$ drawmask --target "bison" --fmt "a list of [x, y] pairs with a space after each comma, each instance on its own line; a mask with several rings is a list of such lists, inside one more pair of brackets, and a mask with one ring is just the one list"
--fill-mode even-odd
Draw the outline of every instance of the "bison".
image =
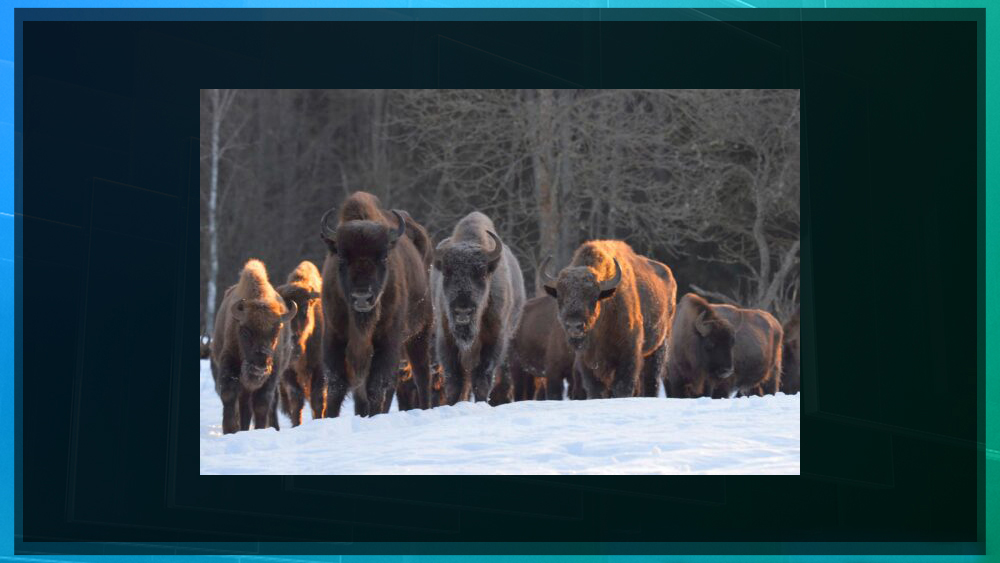
[[515, 257], [496, 234], [492, 221], [482, 213], [472, 212], [459, 221], [450, 237], [442, 241], [435, 250], [431, 279], [437, 359], [443, 367], [445, 389], [448, 405], [468, 399], [471, 391], [476, 401], [486, 401], [494, 384], [495, 373], [504, 361], [509, 340], [518, 324], [525, 297], [524, 283], [520, 267]]
[[252, 258], [244, 266], [237, 284], [227, 289], [219, 309], [211, 345], [211, 367], [216, 390], [223, 404], [223, 433], [230, 433], [250, 428], [251, 414], [255, 428], [278, 427], [277, 418], [273, 416], [277, 378], [274, 367], [274, 355], [282, 325], [288, 323], [297, 313], [296, 302], [286, 303], [270, 284], [264, 264]]
[[588, 398], [629, 397], [636, 395], [655, 396], [659, 379], [665, 365], [676, 295], [676, 284], [669, 267], [636, 254], [626, 242], [611, 240], [588, 241], [577, 249], [570, 264], [555, 278], [546, 272], [549, 257], [543, 262], [540, 273], [547, 293], [557, 300], [559, 320], [564, 330], [568, 345], [575, 351], [575, 365]]
[[305, 401], [309, 400], [314, 420], [323, 417], [325, 382], [320, 355], [323, 327], [323, 315], [320, 301], [322, 284], [322, 279], [316, 266], [311, 261], [302, 261], [288, 277], [286, 284], [275, 288], [286, 303], [295, 302], [298, 312], [282, 329], [274, 361], [278, 367], [281, 410], [288, 415], [293, 426], [301, 424], [302, 411]]
[[794, 394], [799, 392], [800, 388], [800, 311], [798, 306], [785, 324], [783, 328], [782, 365], [781, 390], [787, 394]]
[[559, 324], [557, 303], [546, 294], [529, 300], [525, 303], [519, 327], [512, 340], [508, 354], [508, 377], [512, 384], [514, 400], [537, 399], [562, 400], [564, 381], [569, 381], [571, 398], [578, 394], [573, 378], [574, 355]]
[[[402, 362], [399, 367], [399, 380], [396, 390], [399, 411], [411, 410], [419, 407], [419, 401], [416, 385], [412, 376], [412, 370], [408, 362]], [[441, 406], [445, 405], [444, 396], [442, 390], [443, 376], [440, 365], [432, 362], [431, 367], [430, 402], [430, 407]]]
[[321, 219], [321, 236], [328, 250], [322, 273], [322, 298], [324, 319], [323, 360], [327, 383], [326, 417], [338, 417], [345, 393], [350, 389], [353, 393], [355, 413], [364, 416], [387, 412], [396, 383], [400, 359], [404, 351], [412, 367], [421, 406], [426, 409], [429, 404], [429, 334], [432, 316], [427, 282], [428, 242], [425, 230], [404, 212], [383, 210], [376, 196], [363, 192], [356, 192], [347, 198], [340, 208], [337, 225], [330, 225], [332, 208]]
[[211, 355], [211, 345], [210, 347], [211, 340], [208, 335], [203, 335], [200, 340], [200, 359], [209, 359]]
[[668, 397], [684, 398], [710, 396], [714, 398], [724, 398], [736, 393], [745, 395], [754, 394], [775, 393], [780, 385], [782, 327], [768, 312], [752, 309], [742, 309], [729, 305], [711, 304], [698, 295], [689, 292], [679, 301], [673, 325], [667, 374], [668, 382]]

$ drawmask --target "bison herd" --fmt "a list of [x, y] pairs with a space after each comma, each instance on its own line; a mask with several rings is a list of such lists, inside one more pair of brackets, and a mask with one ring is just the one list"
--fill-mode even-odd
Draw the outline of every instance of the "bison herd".
[[314, 418], [338, 416], [348, 390], [353, 394], [355, 415], [368, 416], [387, 412], [395, 396], [400, 410], [425, 409], [472, 399], [498, 405], [518, 400], [562, 400], [565, 385], [570, 399], [656, 397], [661, 380], [669, 398], [725, 397], [799, 391], [797, 311], [784, 329], [769, 312], [710, 303], [691, 292], [677, 300], [677, 286], [669, 266], [635, 253], [624, 241], [589, 241], [578, 247], [570, 263], [553, 275], [546, 258], [539, 271], [545, 294], [527, 300], [520, 264], [486, 215], [474, 211], [459, 221], [449, 236], [434, 246], [426, 230], [403, 210], [385, 210], [374, 195], [358, 191], [323, 216], [319, 231], [328, 251], [321, 271], [310, 261], [301, 262], [283, 284], [273, 288], [263, 262], [248, 260], [236, 283], [225, 292], [211, 342], [202, 341], [202, 357], [209, 356], [215, 387], [223, 405], [223, 432], [272, 427], [278, 430], [277, 407], [298, 426], [307, 403]]

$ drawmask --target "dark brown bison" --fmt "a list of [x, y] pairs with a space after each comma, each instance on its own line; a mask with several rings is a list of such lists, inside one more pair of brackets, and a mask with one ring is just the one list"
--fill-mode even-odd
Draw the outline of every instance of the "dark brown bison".
[[525, 304], [519, 327], [512, 340], [508, 354], [508, 378], [511, 382], [513, 398], [517, 401], [529, 399], [544, 400], [559, 400], [563, 398], [564, 381], [570, 382], [570, 398], [578, 393], [572, 377], [574, 354], [559, 323], [557, 303], [547, 295], [528, 300]]
[[329, 250], [323, 268], [322, 300], [324, 317], [323, 358], [327, 381], [326, 417], [338, 417], [345, 393], [352, 390], [356, 414], [366, 416], [387, 412], [397, 382], [399, 362], [404, 351], [413, 371], [421, 406], [425, 409], [429, 405], [428, 340], [432, 316], [427, 280], [426, 232], [404, 212], [384, 212], [377, 197], [364, 192], [355, 192], [341, 205], [336, 226], [331, 224], [332, 209], [322, 219], [322, 237]]
[[219, 309], [211, 345], [211, 367], [217, 392], [223, 404], [223, 433], [230, 433], [249, 429], [252, 415], [255, 428], [278, 427], [277, 417], [273, 417], [277, 376], [274, 367], [274, 354], [281, 326], [297, 314], [297, 305], [293, 302], [286, 304], [269, 282], [264, 264], [257, 260], [249, 260], [244, 267], [237, 284], [227, 289]]
[[311, 261], [302, 261], [288, 277], [286, 284], [275, 288], [286, 303], [295, 302], [298, 312], [282, 329], [275, 357], [279, 375], [280, 404], [282, 409], [289, 417], [293, 426], [301, 424], [302, 411], [305, 401], [309, 401], [314, 419], [322, 418], [324, 407], [325, 382], [321, 358], [323, 319], [321, 298], [322, 279], [316, 266]]
[[779, 388], [781, 375], [781, 351], [782, 327], [769, 313], [760, 310], [736, 308], [730, 305], [710, 304], [698, 295], [688, 293], [679, 301], [673, 325], [667, 374], [668, 382], [668, 396], [677, 398], [710, 396], [716, 398], [730, 397], [735, 392], [743, 395], [773, 393]]
[[557, 300], [560, 320], [569, 345], [576, 353], [575, 365], [588, 398], [629, 397], [636, 395], [655, 396], [658, 382], [666, 362], [668, 339], [676, 300], [676, 284], [668, 267], [638, 255], [623, 241], [605, 240], [586, 242], [577, 249], [570, 264], [553, 279], [545, 270], [548, 259], [541, 265], [545, 291]]
[[800, 311], [797, 306], [794, 312], [783, 327], [782, 364], [783, 371], [781, 379], [781, 390], [787, 394], [799, 393], [800, 387]]
[[486, 401], [495, 381], [495, 373], [505, 360], [508, 342], [518, 324], [525, 297], [522, 273], [517, 260], [496, 234], [492, 221], [482, 213], [472, 212], [459, 221], [450, 237], [442, 241], [435, 250], [431, 279], [435, 321], [434, 326], [437, 358], [443, 368], [447, 402], [452, 405], [461, 400], [468, 400], [471, 392], [476, 401]]

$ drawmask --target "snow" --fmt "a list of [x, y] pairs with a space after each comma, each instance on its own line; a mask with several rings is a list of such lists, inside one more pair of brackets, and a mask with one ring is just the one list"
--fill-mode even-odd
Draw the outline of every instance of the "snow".
[[293, 429], [284, 414], [279, 415], [282, 430], [264, 429], [221, 435], [221, 403], [215, 392], [208, 360], [201, 360], [200, 474], [749, 474], [798, 474], [800, 449], [799, 394], [714, 400], [710, 399], [637, 398], [582, 401], [525, 401], [496, 407], [468, 402], [428, 410], [398, 411], [394, 402], [390, 413], [369, 418], [355, 417], [349, 396], [338, 419], [312, 420], [306, 407], [302, 425]]

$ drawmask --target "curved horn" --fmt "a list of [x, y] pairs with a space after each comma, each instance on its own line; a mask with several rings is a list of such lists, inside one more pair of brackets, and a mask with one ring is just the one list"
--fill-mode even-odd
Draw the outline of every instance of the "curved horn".
[[336, 208], [332, 208], [325, 212], [321, 219], [321, 236], [329, 240], [334, 240], [335, 236], [336, 228], [329, 225], [329, 218]]
[[492, 263], [498, 260], [502, 255], [503, 249], [503, 245], [500, 239], [496, 234], [491, 231], [487, 231], [487, 233], [493, 240], [494, 246], [492, 251], [488, 252], [486, 257], [488, 262]]
[[709, 334], [710, 330], [709, 322], [704, 319], [708, 311], [703, 310], [696, 318], [694, 321], [694, 327], [699, 334], [703, 337], [707, 336]]
[[295, 300], [289, 299], [285, 301], [286, 308], [287, 310], [285, 314], [281, 316], [281, 322], [285, 323], [289, 322], [293, 318], [294, 318], [298, 311], [298, 306]]
[[396, 210], [391, 210], [392, 214], [397, 218], [398, 222], [398, 226], [396, 230], [390, 232], [389, 238], [391, 242], [394, 242], [405, 233], [406, 229], [406, 224], [404, 216], [400, 212]]
[[547, 270], [548, 265], [552, 258], [549, 254], [542, 262], [539, 266], [539, 275], [543, 285], [551, 285], [555, 283], [557, 279], [549, 274]]
[[618, 262], [617, 259], [613, 259], [616, 269], [616, 273], [614, 277], [608, 280], [599, 283], [599, 288], [601, 292], [609, 290], [616, 288], [619, 284], [622, 278], [622, 271]]

